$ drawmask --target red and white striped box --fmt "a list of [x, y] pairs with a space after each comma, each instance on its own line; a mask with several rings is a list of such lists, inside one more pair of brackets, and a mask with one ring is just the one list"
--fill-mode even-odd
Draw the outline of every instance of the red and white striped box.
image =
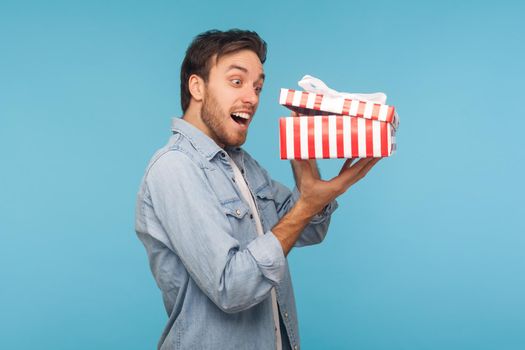
[[387, 157], [393, 153], [396, 147], [395, 140], [395, 129], [390, 123], [362, 118], [337, 115], [324, 115], [320, 116], [304, 116], [280, 118], [280, 159], [308, 159], [341, 158]]
[[397, 115], [393, 106], [366, 101], [355, 100], [314, 93], [281, 88], [279, 103], [284, 106], [302, 115], [331, 115], [329, 114], [343, 115], [381, 121], [389, 123], [397, 130], [399, 122]]

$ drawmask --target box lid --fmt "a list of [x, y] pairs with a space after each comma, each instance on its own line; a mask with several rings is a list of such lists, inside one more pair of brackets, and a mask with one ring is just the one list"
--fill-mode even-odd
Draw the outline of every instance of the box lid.
[[338, 114], [374, 120], [377, 120], [389, 123], [396, 129], [398, 128], [399, 120], [394, 106], [367, 101], [355, 100], [309, 92], [282, 88], [280, 94], [279, 103], [284, 106], [302, 115]]

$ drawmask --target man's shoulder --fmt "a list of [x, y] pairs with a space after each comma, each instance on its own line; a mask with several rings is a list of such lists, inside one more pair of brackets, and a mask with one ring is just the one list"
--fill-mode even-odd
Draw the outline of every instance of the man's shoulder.
[[146, 176], [153, 171], [161, 171], [167, 168], [178, 169], [179, 172], [189, 167], [203, 168], [203, 160], [201, 155], [193, 148], [188, 140], [179, 134], [175, 134], [171, 136], [166, 145], [157, 150], [151, 158], [146, 169]]

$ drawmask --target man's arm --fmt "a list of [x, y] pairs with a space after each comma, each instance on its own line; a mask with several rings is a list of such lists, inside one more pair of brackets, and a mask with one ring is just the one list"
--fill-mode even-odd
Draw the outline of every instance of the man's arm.
[[[329, 203], [318, 213], [312, 217], [312, 218], [302, 231], [298, 238], [294, 243], [294, 247], [299, 247], [317, 244], [323, 241], [327, 233], [332, 213], [339, 207], [335, 199]], [[290, 202], [285, 209], [281, 211], [280, 218], [283, 218], [293, 207], [300, 197], [301, 193], [299, 189], [299, 183], [303, 173], [296, 167], [296, 161], [292, 160], [291, 162], [294, 177], [296, 185], [290, 193], [289, 189], [272, 180], [272, 185], [277, 191], [289, 193]], [[320, 180], [320, 173], [315, 160], [308, 160], [308, 162], [312, 167], [314, 177]]]
[[[265, 299], [273, 286], [279, 284], [286, 274], [286, 261], [280, 243], [273, 234], [268, 233], [256, 238], [247, 245], [245, 249], [241, 249], [240, 244], [232, 235], [232, 228], [224, 208], [220, 203], [201, 168], [183, 152], [169, 151], [160, 157], [147, 173], [146, 180], [150, 201], [142, 204], [154, 208], [154, 215], [159, 221], [162, 231], [152, 223], [147, 233], [160, 232], [167, 237], [161, 240], [178, 256], [193, 279], [204, 293], [220, 308], [226, 312], [236, 312], [247, 309]], [[235, 210], [231, 215], [236, 216]]]
[[[310, 221], [294, 244], [295, 247], [301, 247], [321, 243], [326, 235], [331, 216], [338, 206], [337, 202], [334, 200], [327, 205], [319, 214], [314, 216]], [[277, 211], [278, 219], [272, 225], [272, 227], [291, 210], [300, 197], [300, 192], [297, 185], [291, 192], [288, 187], [273, 179], [264, 168], [259, 165], [255, 160], [251, 159], [261, 170], [266, 180], [270, 185], [269, 190], [271, 193], [271, 199], [275, 204], [275, 208]], [[269, 199], [268, 194], [263, 194], [262, 198]], [[260, 197], [259, 193], [255, 193], [256, 197]], [[245, 157], [250, 156], [246, 153]]]
[[[293, 207], [278, 223], [273, 229], [251, 241], [245, 249], [241, 249], [238, 241], [232, 237], [230, 223], [218, 201], [201, 168], [181, 152], [170, 151], [158, 159], [148, 172], [146, 179], [150, 200], [140, 205], [154, 207], [154, 213], [167, 237], [160, 240], [180, 258], [190, 275], [208, 297], [225, 312], [237, 312], [253, 306], [266, 298], [271, 288], [280, 283], [286, 272], [286, 261], [285, 256], [313, 216], [336, 196], [337, 180], [363, 162], [357, 164], [329, 182], [316, 179], [309, 168], [304, 169], [298, 186], [301, 191], [300, 197]], [[299, 162], [299, 166], [307, 166], [308, 162]], [[150, 229], [159, 232], [158, 228], [152, 227]]]
[[351, 186], [364, 177], [368, 172], [381, 158], [363, 158], [352, 165], [353, 159], [348, 159], [344, 164], [338, 176], [328, 181], [321, 180], [315, 161], [307, 160], [296, 160], [292, 161], [296, 183], [300, 193], [299, 199], [294, 206], [274, 227], [272, 231], [281, 244], [284, 254], [287, 255], [294, 245], [300, 236], [302, 232], [316, 214], [323, 210], [326, 205], [345, 192]]

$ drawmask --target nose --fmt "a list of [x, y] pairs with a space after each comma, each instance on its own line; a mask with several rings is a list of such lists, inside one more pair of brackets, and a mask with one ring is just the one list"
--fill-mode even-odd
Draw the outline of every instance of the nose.
[[259, 96], [256, 91], [254, 87], [248, 86], [246, 86], [242, 99], [243, 103], [252, 104], [250, 105], [255, 106], [258, 104]]

